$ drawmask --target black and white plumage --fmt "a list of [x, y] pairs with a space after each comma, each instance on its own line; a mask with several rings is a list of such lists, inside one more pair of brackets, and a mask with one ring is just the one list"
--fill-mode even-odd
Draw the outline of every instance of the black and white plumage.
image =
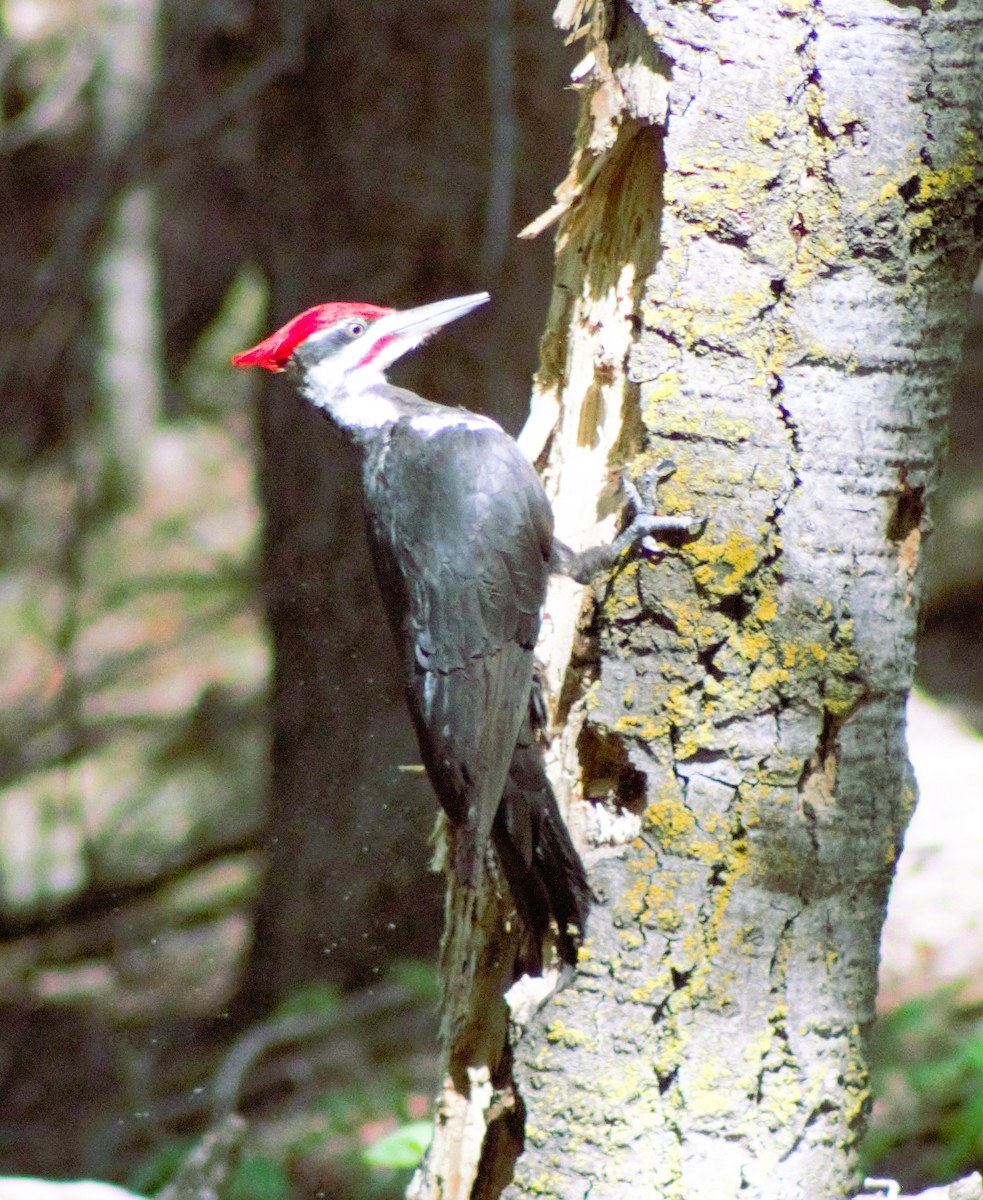
[[386, 608], [402, 658], [409, 703], [425, 764], [443, 806], [456, 829], [456, 865], [462, 882], [474, 884], [481, 847], [487, 844], [532, 686], [533, 656], [547, 581], [553, 517], [536, 477], [511, 440], [494, 428], [450, 424], [421, 435], [410, 420], [397, 421], [384, 444], [371, 447], [366, 455], [364, 478], [369, 530]]
[[552, 511], [538, 476], [512, 439], [493, 421], [463, 409], [440, 406], [387, 382], [385, 368], [441, 326], [487, 301], [485, 292], [402, 312], [361, 304], [324, 304], [302, 314], [233, 362], [292, 372], [303, 395], [342, 429], [361, 450], [365, 508], [371, 548], [382, 596], [402, 662], [406, 694], [424, 765], [451, 826], [454, 866], [462, 885], [477, 885], [492, 843], [529, 936], [520, 958], [526, 968], [539, 969], [542, 943], [552, 922], [562, 960], [573, 965], [584, 931], [591, 896], [584, 869], [563, 822], [544, 770], [538, 694], [534, 687], [534, 652], [550, 569], [583, 579], [611, 563], [627, 543], [653, 530], [652, 523], [633, 529], [616, 543], [580, 557], [554, 541]]

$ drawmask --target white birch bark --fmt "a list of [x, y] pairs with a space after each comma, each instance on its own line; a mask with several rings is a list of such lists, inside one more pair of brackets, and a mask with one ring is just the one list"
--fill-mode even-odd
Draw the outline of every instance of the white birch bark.
[[515, 1047], [514, 1084], [526, 1107], [525, 1146], [509, 1196], [817, 1198], [855, 1193], [853, 1152], [867, 1115], [865, 1035], [874, 1014], [878, 943], [889, 881], [915, 797], [904, 748], [904, 701], [911, 679], [926, 509], [941, 464], [946, 411], [980, 237], [980, 81], [983, 11], [978, 5], [893, 4], [883, 0], [640, 0], [565, 6], [567, 20], [587, 22], [583, 116], [570, 177], [561, 189], [556, 291], [526, 443], [542, 445], [561, 535], [577, 544], [594, 540], [605, 478], [627, 457], [643, 480], [666, 455], [678, 464], [660, 506], [708, 514], [706, 535], [686, 548], [624, 568], [600, 596], [592, 677], [586, 689], [576, 606], [554, 594], [549, 674], [566, 724], [557, 749], [564, 795], [594, 847], [592, 882], [601, 897], [581, 974]]
[[709, 523], [698, 541], [624, 566], [592, 595], [559, 583], [549, 597], [543, 645], [557, 724], [555, 783], [585, 846], [598, 901], [577, 978], [500, 1052], [479, 990], [495, 943], [487, 918], [462, 935], [468, 907], [452, 896], [444, 971], [449, 1014], [448, 1073], [434, 1151], [416, 1195], [494, 1197], [521, 1146], [507, 1197], [827, 1199], [857, 1192], [854, 1151], [869, 1111], [865, 1036], [874, 1015], [878, 944], [890, 879], [916, 797], [904, 747], [904, 703], [911, 680], [926, 510], [941, 465], [946, 411], [983, 224], [979, 103], [983, 8], [928, 0], [563, 0], [558, 20], [584, 38], [582, 117], [570, 173], [548, 218], [560, 217], [555, 288], [524, 447], [543, 467], [563, 540], [582, 546], [610, 531], [625, 463], [646, 490], [668, 456], [677, 469], [658, 497], [662, 510], [705, 512]]

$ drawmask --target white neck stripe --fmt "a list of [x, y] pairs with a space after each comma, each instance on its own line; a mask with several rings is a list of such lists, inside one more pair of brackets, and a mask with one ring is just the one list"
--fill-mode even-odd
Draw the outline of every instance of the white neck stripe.
[[426, 436], [431, 436], [444, 430], [458, 428], [476, 430], [485, 430], [498, 428], [497, 424], [489, 418], [460, 409], [444, 409], [443, 411], [425, 412], [414, 416], [409, 420], [410, 427]]

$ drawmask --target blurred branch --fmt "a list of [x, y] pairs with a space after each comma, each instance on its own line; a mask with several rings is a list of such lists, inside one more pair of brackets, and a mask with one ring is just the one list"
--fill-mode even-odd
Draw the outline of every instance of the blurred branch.
[[[9, 120], [0, 114], [0, 154], [11, 154], [49, 135], [63, 119], [70, 108], [79, 98], [84, 88], [91, 78], [97, 61], [95, 47], [91, 40], [83, 39], [70, 42], [59, 69], [26, 108]], [[12, 54], [3, 66], [8, 67], [13, 58]]]
[[483, 235], [479, 258], [482, 277], [489, 283], [499, 277], [507, 249], [516, 183], [519, 131], [519, 123], [515, 103], [515, 44], [513, 0], [488, 0], [487, 17], [487, 78], [491, 120], [491, 149]]
[[117, 881], [90, 886], [78, 897], [54, 908], [32, 912], [24, 917], [9, 913], [0, 915], [0, 937], [6, 953], [20, 939], [57, 933], [60, 952], [59, 961], [68, 961], [83, 956], [93, 957], [109, 952], [118, 936], [119, 914], [122, 909], [146, 901], [152, 904], [172, 885], [181, 881], [194, 872], [229, 858], [256, 853], [258, 829], [232, 836], [205, 848], [198, 847], [159, 870], [151, 879], [126, 882]]
[[237, 80], [218, 95], [213, 103], [198, 113], [195, 118], [169, 132], [161, 133], [151, 142], [150, 157], [156, 163], [212, 136], [234, 113], [259, 95], [278, 78], [294, 69], [302, 58], [303, 26], [303, 9], [301, 5], [283, 4], [280, 11], [279, 41], [256, 63], [244, 71]]
[[[183, 1131], [200, 1123], [221, 1129], [234, 1108], [256, 1110], [269, 1101], [281, 1117], [286, 1110], [304, 1111], [327, 1093], [363, 1087], [376, 1075], [389, 1078], [396, 1069], [403, 1086], [426, 1088], [432, 1083], [431, 1061], [424, 1051], [436, 1041], [436, 1018], [432, 997], [421, 997], [411, 983], [384, 983], [334, 1000], [328, 997], [322, 1010], [278, 1014], [244, 1032], [219, 1059], [215, 1045], [203, 1045], [196, 1061], [165, 1052], [152, 1075], [151, 1094], [141, 1094], [138, 1103], [146, 1121], [152, 1121], [159, 1133]], [[129, 1160], [132, 1140], [141, 1145], [142, 1129], [114, 1119], [106, 1128], [98, 1162], [116, 1163]]]
[[[331, 1036], [333, 1041], [345, 1039], [346, 1027], [357, 1033], [354, 1044], [362, 1042], [369, 1020], [385, 1025], [381, 1018], [392, 1019], [397, 1012], [420, 1002], [402, 984], [387, 984], [349, 997], [326, 1011], [275, 1016], [251, 1028], [233, 1045], [216, 1074], [213, 1085], [212, 1105], [217, 1116], [235, 1110], [239, 1105], [246, 1078], [264, 1056], [274, 1050], [281, 1050], [291, 1045]], [[347, 1061], [348, 1053], [337, 1056], [339, 1061]]]
[[[240, 1116], [228, 1115], [201, 1139], [179, 1166], [171, 1182], [158, 1193], [157, 1200], [217, 1200], [223, 1193], [238, 1162], [247, 1128], [246, 1122]], [[142, 1196], [114, 1185], [91, 1180], [59, 1182], [27, 1177], [0, 1177], [0, 1200], [145, 1200]]]

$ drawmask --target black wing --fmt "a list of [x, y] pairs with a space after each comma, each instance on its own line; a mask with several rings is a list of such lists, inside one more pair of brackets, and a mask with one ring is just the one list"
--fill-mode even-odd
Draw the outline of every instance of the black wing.
[[403, 661], [408, 701], [424, 763], [439, 799], [455, 829], [455, 864], [461, 881], [473, 884], [504, 791], [512, 755], [529, 704], [534, 650], [547, 583], [553, 516], [537, 475], [513, 441], [500, 429], [453, 426], [426, 435], [404, 420], [395, 426], [385, 452], [366, 464], [366, 497], [375, 562], [383, 597]]

